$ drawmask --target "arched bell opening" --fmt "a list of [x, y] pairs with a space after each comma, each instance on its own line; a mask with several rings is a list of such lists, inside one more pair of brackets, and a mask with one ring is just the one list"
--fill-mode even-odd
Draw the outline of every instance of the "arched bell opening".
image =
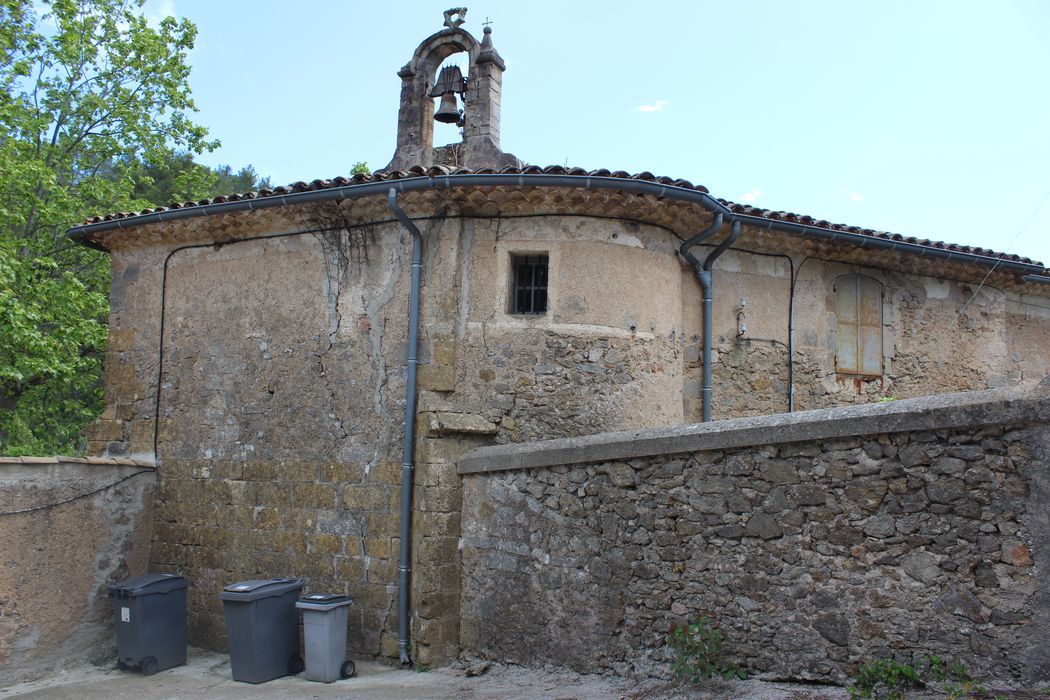
[[480, 43], [468, 32], [460, 28], [466, 12], [464, 7], [449, 12], [459, 16], [452, 22], [446, 13], [446, 28], [429, 37], [420, 44], [410, 61], [398, 73], [402, 80], [402, 87], [396, 152], [386, 170], [445, 164], [473, 168], [514, 166], [521, 165], [517, 158], [499, 149], [499, 110], [502, 76], [505, 65], [492, 43], [492, 27], [485, 26], [484, 40]]

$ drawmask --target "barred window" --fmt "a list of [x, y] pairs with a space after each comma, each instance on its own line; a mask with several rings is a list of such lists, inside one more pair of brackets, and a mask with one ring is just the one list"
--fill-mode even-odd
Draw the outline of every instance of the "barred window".
[[548, 255], [514, 255], [512, 259], [513, 277], [513, 286], [511, 292], [511, 303], [510, 314], [533, 314], [537, 315], [546, 313], [548, 297]]
[[836, 372], [869, 376], [881, 376], [883, 372], [882, 309], [882, 285], [875, 279], [857, 274], [852, 274], [836, 278], [834, 286], [837, 322], [836, 327], [836, 354], [835, 358]]

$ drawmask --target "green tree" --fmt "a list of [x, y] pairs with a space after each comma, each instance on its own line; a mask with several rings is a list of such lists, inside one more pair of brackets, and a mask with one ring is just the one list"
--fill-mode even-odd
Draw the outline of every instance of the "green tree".
[[187, 56], [197, 33], [191, 22], [167, 17], [152, 27], [141, 13], [142, 0], [0, 0], [0, 323], [0, 454], [66, 452], [78, 448], [78, 429], [100, 410], [102, 401], [101, 360], [105, 346], [109, 261], [104, 255], [67, 242], [64, 231], [95, 212], [132, 209], [138, 202], [134, 182], [138, 163], [162, 164], [176, 152], [195, 154], [215, 147], [203, 128], [190, 121], [195, 108], [189, 93]]
[[269, 177], [259, 177], [252, 165], [245, 166], [235, 173], [230, 165], [222, 165], [212, 168], [196, 163], [191, 153], [173, 153], [161, 163], [140, 162], [133, 174], [134, 185], [133, 196], [145, 206], [165, 206], [172, 202], [183, 202], [209, 197], [254, 191], [272, 186]]

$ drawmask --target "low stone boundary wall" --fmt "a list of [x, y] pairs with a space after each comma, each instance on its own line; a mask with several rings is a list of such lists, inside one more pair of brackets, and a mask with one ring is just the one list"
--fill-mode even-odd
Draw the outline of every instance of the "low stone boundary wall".
[[980, 676], [1029, 682], [1050, 679], [1050, 597], [1046, 575], [1050, 551], [1050, 382], [1035, 388], [987, 391], [671, 428], [476, 449], [457, 463], [463, 478], [461, 647], [474, 654], [520, 663], [556, 663], [581, 671], [668, 676], [670, 629], [705, 614], [723, 630], [731, 655], [750, 672], [780, 678], [843, 681], [867, 660], [891, 656], [908, 661], [927, 653], [958, 661]]
[[23, 458], [0, 458], [0, 687], [39, 677], [75, 662], [115, 658], [112, 612], [107, 596], [106, 585], [146, 572], [149, 550], [154, 473], [151, 467], [137, 461], [94, 458]]

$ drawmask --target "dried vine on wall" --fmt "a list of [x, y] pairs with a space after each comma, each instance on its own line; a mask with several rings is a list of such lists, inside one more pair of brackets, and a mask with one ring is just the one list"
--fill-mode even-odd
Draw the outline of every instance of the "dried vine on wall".
[[325, 262], [327, 276], [332, 289], [337, 290], [345, 280], [352, 263], [360, 264], [368, 262], [368, 248], [374, 241], [374, 226], [355, 226], [352, 222], [352, 209], [334, 202], [317, 205], [305, 217], [308, 226], [314, 230], [314, 236], [321, 244]]

